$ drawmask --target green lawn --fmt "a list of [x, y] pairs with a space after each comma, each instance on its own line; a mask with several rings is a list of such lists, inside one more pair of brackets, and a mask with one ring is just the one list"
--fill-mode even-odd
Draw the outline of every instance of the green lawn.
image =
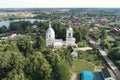
[[88, 47], [89, 46], [86, 40], [82, 40], [84, 41], [81, 41], [77, 43], [78, 47], [86, 47], [87, 46]]
[[87, 70], [94, 71], [95, 67], [96, 66], [86, 61], [84, 61], [80, 59], [76, 59], [74, 62], [74, 67], [72, 71], [75, 73], [79, 73], [78, 74], [83, 70]]

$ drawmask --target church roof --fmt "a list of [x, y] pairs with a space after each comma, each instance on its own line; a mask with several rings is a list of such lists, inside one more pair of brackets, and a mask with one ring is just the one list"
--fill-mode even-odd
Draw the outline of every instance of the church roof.
[[72, 23], [69, 21], [69, 27], [66, 29], [72, 31], [74, 30], [72, 29], [70, 24]]
[[63, 43], [62, 39], [55, 39], [55, 41], [54, 45], [63, 45]]
[[78, 54], [75, 50], [70, 54], [75, 55], [77, 56]]
[[54, 45], [63, 45], [63, 43], [61, 42], [55, 42]]
[[51, 26], [51, 22], [49, 22], [49, 27], [46, 32], [46, 34], [54, 34], [55, 33], [52, 27]]
[[67, 29], [68, 30], [73, 31], [73, 30], [70, 25]]

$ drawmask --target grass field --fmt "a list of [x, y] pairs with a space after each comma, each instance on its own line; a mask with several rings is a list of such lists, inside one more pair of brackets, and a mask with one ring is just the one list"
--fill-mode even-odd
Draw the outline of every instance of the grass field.
[[80, 59], [76, 59], [74, 62], [74, 66], [72, 70], [73, 72], [78, 74], [83, 70], [87, 70], [94, 71], [95, 67], [96, 66], [86, 61], [84, 61]]

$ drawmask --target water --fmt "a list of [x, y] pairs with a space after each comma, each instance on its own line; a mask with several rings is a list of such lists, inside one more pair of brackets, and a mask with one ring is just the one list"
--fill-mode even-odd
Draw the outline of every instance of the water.
[[12, 22], [25, 21], [31, 21], [29, 22], [34, 23], [34, 21], [43, 22], [49, 21], [47, 20], [34, 19], [17, 19], [15, 20], [10, 20], [0, 21], [0, 27], [3, 26], [9, 27], [11, 21]]

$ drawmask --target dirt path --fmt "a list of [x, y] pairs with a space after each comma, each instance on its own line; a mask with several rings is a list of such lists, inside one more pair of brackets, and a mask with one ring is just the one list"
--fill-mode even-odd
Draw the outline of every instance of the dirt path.
[[79, 51], [83, 51], [92, 50], [92, 47], [81, 47], [79, 48], [74, 48], [74, 50]]
[[102, 66], [95, 66], [94, 72], [95, 71], [102, 71], [100, 70], [104, 67]]
[[80, 80], [79, 77], [79, 75], [75, 73], [73, 73], [70, 80]]

